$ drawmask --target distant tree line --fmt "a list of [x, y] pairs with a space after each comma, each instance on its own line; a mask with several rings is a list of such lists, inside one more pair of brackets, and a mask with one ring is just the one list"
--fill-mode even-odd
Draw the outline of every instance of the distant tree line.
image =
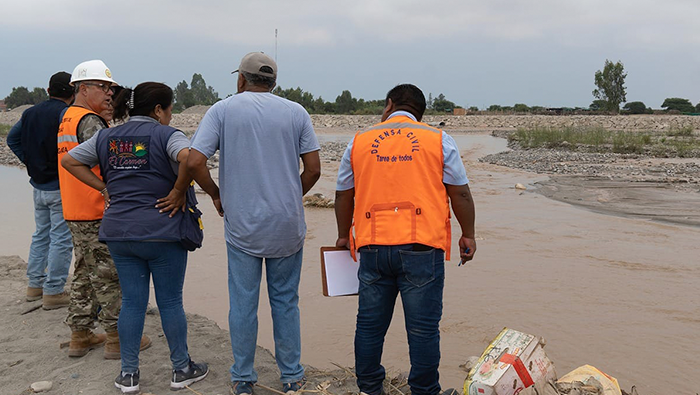
[[[595, 72], [594, 79], [596, 88], [593, 92], [594, 99], [588, 108], [558, 108], [558, 112], [577, 112], [620, 113], [620, 104], [625, 103], [621, 113], [630, 114], [652, 114], [653, 110], [640, 101], [626, 102], [626, 88], [624, 84], [627, 74], [622, 63], [606, 60], [603, 69]], [[299, 87], [285, 89], [278, 86], [271, 93], [298, 103], [310, 113], [317, 114], [339, 114], [376, 115], [381, 114], [385, 106], [384, 100], [367, 100], [353, 97], [349, 90], [345, 90], [332, 101], [325, 101], [321, 96], [317, 97]], [[202, 75], [195, 72], [189, 84], [184, 80], [177, 84], [174, 90], [174, 111], [179, 112], [196, 105], [211, 105], [221, 99], [212, 86], [207, 85]], [[36, 87], [31, 91], [23, 86], [13, 88], [11, 93], [4, 100], [8, 110], [26, 104], [36, 104], [49, 98], [45, 89]], [[463, 108], [449, 100], [441, 93], [436, 97], [428, 93], [426, 115], [451, 113], [455, 108]], [[687, 98], [666, 98], [660, 107], [669, 113], [700, 113], [700, 102], [694, 106]], [[517, 103], [512, 106], [490, 105], [485, 110], [489, 112], [514, 113], [532, 113], [536, 114], [551, 113], [551, 109], [540, 106], [529, 106], [523, 103]], [[480, 111], [479, 107], [471, 106], [467, 110], [472, 113]]]
[[[365, 115], [380, 115], [385, 107], [385, 99], [369, 100], [354, 98], [349, 90], [345, 90], [332, 101], [325, 101], [320, 95], [317, 99], [309, 92], [305, 91], [299, 87], [285, 89], [278, 86], [271, 92], [279, 96], [298, 103], [304, 107], [309, 113], [316, 114], [342, 114]], [[426, 102], [426, 114], [433, 114], [450, 112], [455, 108], [461, 108], [445, 98], [444, 94], [440, 93], [434, 100], [430, 93]]]

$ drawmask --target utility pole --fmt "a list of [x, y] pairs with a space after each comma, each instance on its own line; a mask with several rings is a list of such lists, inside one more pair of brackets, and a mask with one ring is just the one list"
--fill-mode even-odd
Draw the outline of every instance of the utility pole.
[[278, 30], [276, 27], [275, 32], [275, 63], [277, 63], [277, 44]]

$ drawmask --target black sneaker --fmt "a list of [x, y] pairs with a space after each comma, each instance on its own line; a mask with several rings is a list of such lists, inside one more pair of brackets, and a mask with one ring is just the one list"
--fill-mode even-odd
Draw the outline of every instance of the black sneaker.
[[170, 390], [179, 390], [196, 382], [203, 380], [207, 375], [209, 370], [206, 363], [201, 363], [197, 364], [190, 360], [189, 365], [189, 369], [186, 373], [182, 370], [173, 370], [173, 374], [170, 386]]
[[240, 381], [235, 381], [231, 383], [230, 395], [252, 395], [254, 382]]
[[306, 379], [307, 378], [303, 377], [301, 379], [295, 382], [289, 383], [284, 383], [281, 391], [288, 395], [294, 394], [295, 393], [302, 389], [306, 384]]
[[115, 382], [115, 386], [120, 389], [122, 393], [127, 394], [137, 394], [140, 392], [139, 383], [139, 370], [135, 373], [121, 373], [116, 377]]
[[442, 395], [460, 395], [460, 394], [457, 390], [453, 388], [449, 388], [449, 389], [445, 390], [440, 394]]

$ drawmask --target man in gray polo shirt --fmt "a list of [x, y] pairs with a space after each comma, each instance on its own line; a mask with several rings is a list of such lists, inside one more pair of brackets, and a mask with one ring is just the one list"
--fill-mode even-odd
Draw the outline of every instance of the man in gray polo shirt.
[[[241, 61], [237, 83], [237, 94], [213, 105], [205, 115], [192, 139], [188, 168], [196, 181], [210, 196], [219, 214], [224, 217], [228, 259], [228, 279], [230, 303], [229, 324], [234, 363], [230, 370], [233, 393], [237, 395], [250, 394], [258, 376], [253, 367], [257, 336], [257, 307], [264, 259], [274, 329], [275, 353], [284, 392], [290, 393], [299, 390], [304, 382], [304, 370], [300, 363], [301, 346], [298, 295], [303, 246], [306, 230], [302, 199], [320, 177], [319, 145], [308, 114], [301, 105], [270, 93], [276, 84], [277, 66], [273, 60], [262, 52], [248, 53]], [[218, 150], [220, 151], [219, 187], [213, 182], [205, 161]], [[303, 163], [303, 171], [300, 176], [299, 157]]]

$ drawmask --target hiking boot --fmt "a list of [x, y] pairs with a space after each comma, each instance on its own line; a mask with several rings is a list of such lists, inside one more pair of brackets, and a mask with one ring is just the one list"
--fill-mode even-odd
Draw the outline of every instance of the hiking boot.
[[42, 295], [43, 303], [42, 308], [45, 310], [51, 310], [69, 306], [70, 302], [70, 297], [65, 291], [55, 295]]
[[207, 376], [209, 371], [206, 363], [201, 363], [197, 364], [190, 360], [188, 368], [181, 370], [173, 370], [172, 378], [170, 386], [170, 390], [179, 390], [194, 383], [202, 380]]
[[440, 394], [443, 395], [460, 395], [460, 394], [457, 390], [453, 388], [450, 388], [445, 390]]
[[254, 382], [240, 381], [231, 382], [230, 395], [252, 395]]
[[[112, 332], [106, 332], [106, 339], [104, 351], [104, 359], [112, 359], [116, 360], [121, 358], [120, 349], [120, 345], [118, 331]], [[143, 335], [141, 339], [140, 346], [140, 352], [148, 348], [152, 345], [151, 339], [147, 336]]]
[[43, 293], [43, 288], [39, 288], [27, 287], [26, 297], [26, 301], [29, 302], [36, 301], [40, 299], [42, 299]]
[[81, 357], [86, 355], [91, 350], [104, 344], [107, 336], [104, 334], [95, 334], [90, 330], [84, 330], [80, 331], [73, 331], [71, 334], [71, 339], [68, 352], [69, 357]]
[[136, 373], [121, 373], [116, 377], [115, 382], [115, 386], [120, 389], [122, 393], [127, 394], [137, 394], [140, 392], [139, 383], [139, 372], [138, 369]]
[[295, 382], [289, 383], [284, 383], [281, 391], [289, 395], [293, 394], [297, 392], [303, 388], [306, 384], [306, 379], [307, 378], [303, 377], [301, 379]]

